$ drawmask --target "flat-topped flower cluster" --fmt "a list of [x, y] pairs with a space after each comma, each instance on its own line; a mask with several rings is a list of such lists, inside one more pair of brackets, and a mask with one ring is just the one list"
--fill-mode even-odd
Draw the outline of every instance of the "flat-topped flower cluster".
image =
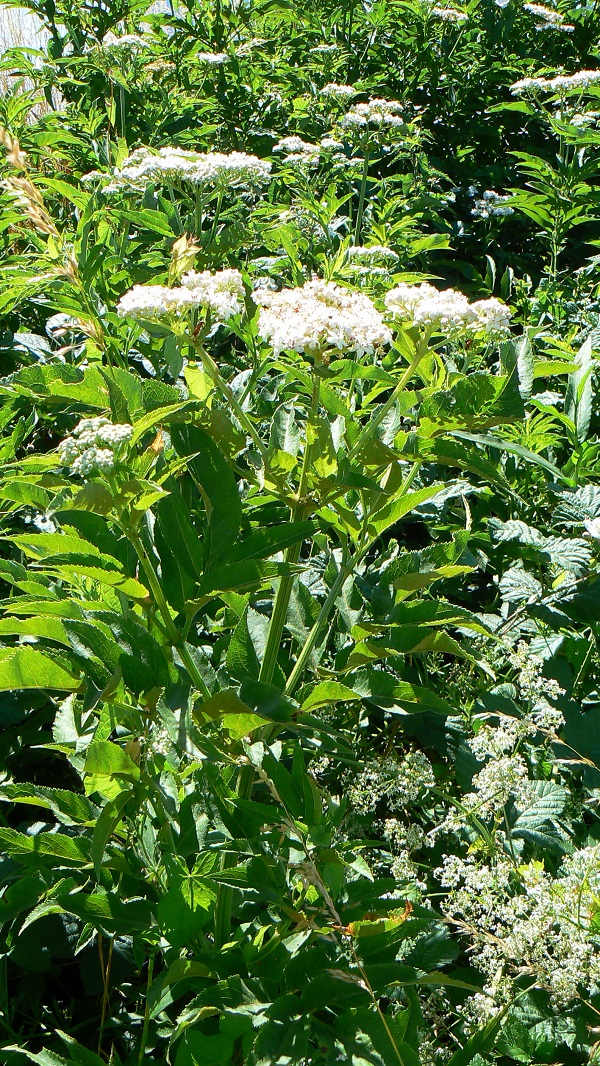
[[491, 298], [470, 303], [467, 297], [453, 289], [439, 290], [427, 283], [416, 285], [402, 283], [386, 293], [385, 304], [391, 314], [410, 325], [449, 335], [453, 335], [467, 330], [480, 331], [485, 333], [504, 332], [509, 328], [511, 312], [505, 304], [495, 298]]
[[371, 300], [363, 293], [349, 290], [321, 280], [312, 280], [300, 287], [274, 292], [261, 289], [254, 297], [262, 305], [258, 328], [260, 336], [272, 346], [277, 355], [285, 349], [313, 355], [330, 350], [352, 352], [358, 356], [373, 352], [391, 342], [391, 332]]
[[583, 70], [570, 75], [560, 75], [553, 78], [535, 77], [524, 78], [512, 84], [510, 90], [513, 95], [521, 95], [536, 91], [564, 93], [574, 91], [582, 91], [600, 82], [600, 70]]
[[69, 436], [59, 445], [59, 457], [61, 465], [70, 469], [71, 473], [85, 478], [95, 472], [107, 473], [113, 470], [120, 447], [132, 437], [133, 427], [128, 424], [113, 424], [105, 416], [81, 420]]
[[225, 191], [229, 188], [254, 188], [262, 186], [270, 179], [271, 162], [243, 152], [220, 153], [216, 152], [198, 153], [174, 147], [165, 147], [154, 152], [144, 146], [133, 152], [110, 176], [92, 172], [81, 180], [109, 180], [102, 191], [109, 193], [132, 190], [143, 191], [151, 184], [162, 184], [170, 182], [184, 182], [199, 189], [207, 188]]
[[215, 274], [205, 271], [200, 273], [191, 271], [183, 275], [180, 287], [171, 288], [160, 285], [136, 285], [120, 299], [117, 309], [118, 315], [144, 321], [159, 321], [173, 317], [180, 317], [195, 309], [209, 312], [216, 321], [225, 322], [243, 311], [245, 292], [241, 273], [234, 269], [225, 269]]
[[355, 127], [366, 127], [370, 125], [392, 127], [405, 126], [403, 115], [403, 105], [398, 101], [377, 98], [373, 98], [365, 102], [359, 103], [352, 106], [344, 116], [340, 125], [346, 128]]

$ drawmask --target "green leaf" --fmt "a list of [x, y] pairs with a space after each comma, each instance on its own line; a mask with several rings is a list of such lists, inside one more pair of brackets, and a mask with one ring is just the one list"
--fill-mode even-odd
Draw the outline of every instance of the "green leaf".
[[110, 800], [115, 799], [128, 785], [132, 781], [138, 781], [140, 776], [139, 768], [122, 748], [107, 740], [93, 740], [87, 750], [84, 771], [85, 775], [84, 782], [87, 795], [98, 792]]
[[0, 848], [4, 849], [9, 856], [26, 860], [42, 861], [47, 857], [57, 858], [63, 862], [79, 865], [85, 865], [89, 862], [90, 852], [88, 839], [81, 837], [71, 837], [61, 833], [53, 833], [47, 832], [34, 835], [27, 835], [16, 830], [0, 827]]
[[28, 646], [21, 646], [17, 648], [0, 648], [0, 691], [31, 689], [53, 690], [67, 692], [77, 692], [81, 686], [81, 678], [75, 676], [53, 659], [38, 650]]
[[338, 682], [332, 681], [328, 681], [318, 684], [304, 700], [301, 706], [303, 711], [309, 712], [321, 707], [328, 706], [337, 702], [350, 701], [354, 701], [360, 698], [357, 692]]
[[103, 809], [94, 828], [91, 847], [91, 856], [94, 866], [96, 878], [100, 879], [102, 862], [105, 850], [109, 840], [122, 819], [123, 811], [133, 794], [131, 791], [123, 790], [113, 799], [109, 801]]
[[594, 364], [592, 352], [592, 338], [588, 337], [578, 352], [575, 361], [578, 369], [569, 375], [565, 400], [565, 413], [576, 426], [578, 443], [583, 443], [586, 439], [588, 434], [592, 412], [593, 396], [593, 370]]
[[368, 531], [371, 537], [375, 539], [387, 529], [424, 502], [431, 499], [445, 487], [440, 483], [435, 484], [406, 494], [395, 500], [391, 500], [378, 511], [369, 518]]
[[206, 534], [208, 559], [213, 563], [226, 558], [236, 542], [241, 522], [241, 504], [236, 480], [227, 462], [210, 437], [197, 427], [173, 425], [172, 430], [172, 439], [180, 457], [188, 456], [188, 466], [205, 502], [207, 517]]

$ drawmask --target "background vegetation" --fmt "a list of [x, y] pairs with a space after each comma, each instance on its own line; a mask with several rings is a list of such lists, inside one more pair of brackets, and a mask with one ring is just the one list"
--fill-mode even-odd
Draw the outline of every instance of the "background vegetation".
[[[475, 0], [460, 9], [423, 0], [189, 1], [160, 10], [143, 0], [45, 0], [24, 6], [44, 24], [45, 46], [8, 48], [0, 61], [2, 142], [0, 330], [1, 515], [0, 728], [0, 1062], [63, 1066], [170, 1064], [177, 1066], [456, 1066], [596, 1062], [600, 1014], [600, 573], [600, 422], [597, 406], [600, 88], [597, 4]], [[279, 290], [296, 290], [279, 312]]]

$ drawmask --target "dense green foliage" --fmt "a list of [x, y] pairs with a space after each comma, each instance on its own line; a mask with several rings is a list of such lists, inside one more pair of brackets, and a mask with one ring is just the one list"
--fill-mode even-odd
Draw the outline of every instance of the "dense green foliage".
[[187, 1], [160, 12], [143, 0], [30, 0], [49, 33], [45, 50], [14, 49], [3, 57], [0, 323], [0, 1062], [66, 1066], [422, 1066], [596, 1063], [600, 1000], [600, 420], [595, 402], [600, 323], [597, 221], [600, 131], [599, 17], [594, 3], [555, 10], [511, 0], [474, 0], [461, 10], [423, 0]]

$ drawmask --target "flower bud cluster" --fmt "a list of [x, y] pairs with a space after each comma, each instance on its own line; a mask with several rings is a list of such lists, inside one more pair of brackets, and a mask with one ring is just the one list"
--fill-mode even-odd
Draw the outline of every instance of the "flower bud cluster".
[[71, 435], [64, 440], [59, 447], [59, 458], [62, 465], [70, 468], [71, 473], [86, 478], [94, 472], [109, 472], [114, 468], [117, 456], [123, 444], [131, 438], [134, 428], [128, 424], [112, 424], [105, 416], [88, 419], [84, 419], [76, 426]]
[[272, 346], [277, 355], [285, 349], [315, 356], [329, 350], [353, 353], [358, 356], [370, 353], [391, 342], [391, 333], [371, 300], [363, 293], [345, 289], [337, 285], [314, 279], [301, 287], [274, 292], [259, 290], [257, 300], [262, 306], [259, 317], [258, 334]]
[[507, 306], [495, 298], [477, 301], [470, 304], [466, 296], [452, 289], [438, 290], [428, 283], [417, 285], [402, 283], [386, 294], [385, 302], [389, 312], [397, 318], [411, 325], [450, 335], [469, 330], [486, 333], [503, 332], [509, 328], [511, 312]]

